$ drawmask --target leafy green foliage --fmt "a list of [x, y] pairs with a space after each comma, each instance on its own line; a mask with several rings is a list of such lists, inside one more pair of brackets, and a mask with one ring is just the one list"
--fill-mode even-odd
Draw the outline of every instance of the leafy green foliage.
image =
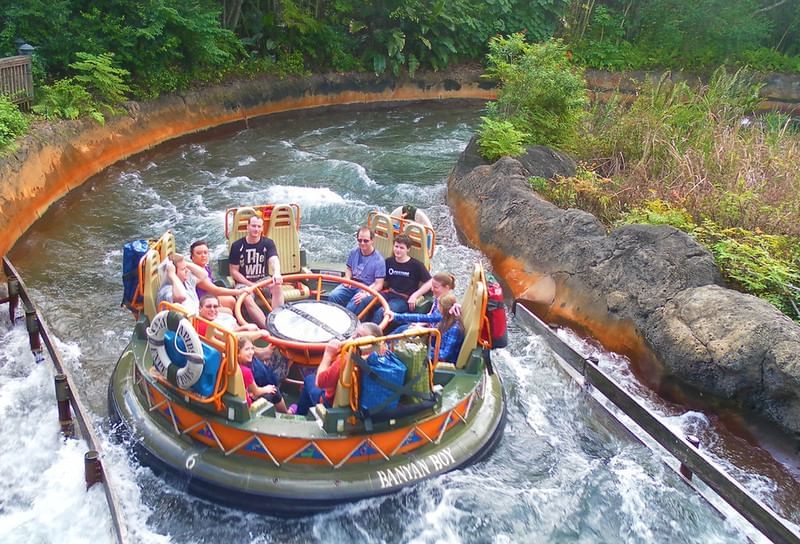
[[790, 7], [794, 2], [776, 2], [769, 0], [697, 0], [689, 3], [679, 0], [642, 0], [635, 2], [628, 0], [571, 0], [566, 10], [561, 33], [575, 55], [576, 60], [585, 66], [615, 70], [664, 68], [687, 69], [705, 69], [732, 63], [762, 71], [800, 71], [800, 33], [800, 10]]
[[619, 199], [614, 196], [617, 186], [614, 180], [603, 178], [593, 171], [583, 168], [579, 168], [575, 176], [567, 178], [560, 177], [552, 180], [548, 180], [540, 177], [533, 177], [529, 179], [530, 186], [545, 199], [562, 208], [577, 208], [591, 213], [607, 224], [616, 220], [621, 212]]
[[499, 81], [498, 100], [487, 107], [488, 117], [495, 120], [508, 120], [520, 132], [528, 135], [524, 143], [546, 145], [562, 148], [569, 148], [574, 144], [587, 101], [585, 85], [581, 71], [571, 64], [563, 44], [558, 39], [539, 44], [528, 44], [521, 33], [507, 37], [497, 36], [490, 40], [485, 77]]
[[486, 117], [482, 117], [482, 123], [478, 130], [478, 144], [482, 156], [489, 160], [494, 161], [503, 156], [518, 156], [523, 154], [525, 150], [523, 143], [528, 137], [528, 135], [516, 129], [511, 121], [503, 120], [496, 120]]
[[83, 85], [99, 102], [109, 106], [120, 104], [126, 100], [126, 94], [130, 93], [130, 87], [124, 82], [130, 73], [126, 70], [113, 66], [113, 53], [103, 53], [99, 55], [95, 55], [79, 51], [76, 55], [79, 60], [68, 65], [78, 74], [73, 79]]
[[9, 148], [20, 135], [24, 134], [28, 127], [28, 120], [15, 104], [10, 101], [6, 96], [0, 94], [0, 151]]
[[167, 79], [165, 75], [149, 75], [172, 72], [177, 77], [165, 87], [173, 86], [183, 79], [180, 74], [233, 64], [236, 56], [242, 52], [241, 44], [233, 33], [220, 27], [219, 5], [203, 0], [108, 0], [101, 6], [87, 0], [28, 0], [14, 3], [0, 13], [2, 47], [11, 48], [15, 37], [22, 36], [36, 47], [49, 79], [77, 76], [70, 64], [76, 60], [78, 51], [96, 55], [112, 53], [119, 67], [132, 73], [133, 90], [137, 96], [154, 96], [162, 89], [149, 89], [142, 84], [149, 79], [159, 81]]
[[73, 120], [85, 115], [89, 116], [100, 124], [104, 124], [106, 118], [99, 110], [90, 93], [71, 78], [56, 81], [53, 85], [42, 87], [40, 100], [33, 107], [33, 111], [50, 120], [64, 119]]
[[791, 288], [800, 286], [800, 240], [794, 237], [770, 235], [739, 228], [725, 228], [708, 219], [703, 220], [698, 226], [687, 211], [660, 200], [649, 201], [621, 216], [619, 223], [668, 224], [690, 234], [712, 253], [727, 282], [734, 287], [768, 301], [786, 314], [800, 321], [800, 291]]
[[552, 36], [565, 0], [492, 0], [488, 2], [476, 2], [472, 0], [388, 0], [382, 3], [360, 0], [338, 0], [330, 20], [341, 22], [353, 38], [357, 53], [364, 65], [379, 74], [387, 70], [396, 74], [405, 67], [412, 74], [418, 67], [441, 69], [456, 61], [477, 58], [484, 54], [489, 38], [498, 33], [507, 33], [526, 30], [529, 36], [542, 39]]

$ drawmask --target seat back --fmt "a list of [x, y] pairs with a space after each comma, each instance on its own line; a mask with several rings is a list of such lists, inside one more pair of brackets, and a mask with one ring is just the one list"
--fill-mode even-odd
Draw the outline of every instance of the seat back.
[[393, 247], [395, 234], [392, 221], [388, 214], [378, 212], [374, 212], [369, 215], [367, 225], [372, 231], [374, 235], [374, 246], [384, 258], [390, 258], [393, 254]]
[[226, 392], [234, 396], [246, 401], [247, 397], [247, 392], [245, 388], [244, 381], [241, 369], [237, 361], [234, 374], [228, 378], [228, 384]]
[[429, 271], [431, 267], [431, 255], [430, 244], [432, 241], [423, 225], [413, 222], [408, 222], [405, 226], [403, 233], [410, 237], [412, 242], [412, 247], [409, 248], [409, 255], [423, 263]]
[[464, 339], [456, 361], [456, 368], [465, 368], [471, 353], [478, 345], [487, 303], [487, 292], [484, 272], [481, 264], [477, 262], [471, 276], [471, 280], [463, 298], [461, 308], [461, 319], [464, 326]]
[[247, 226], [248, 222], [257, 212], [256, 208], [252, 207], [240, 207], [242, 208], [231, 209], [226, 211], [226, 235], [228, 239], [228, 248], [229, 252], [233, 242], [247, 235]]
[[354, 384], [357, 380], [357, 376], [353, 369], [355, 365], [352, 357], [353, 349], [352, 347], [345, 345], [337, 356], [340, 360], [340, 367], [339, 376], [332, 406], [336, 408], [343, 408], [350, 407], [351, 396]]
[[174, 234], [168, 230], [161, 236], [153, 246], [159, 253], [160, 261], [162, 261], [167, 258], [171, 254], [176, 253], [176, 242]]
[[269, 220], [269, 236], [275, 243], [279, 257], [282, 274], [292, 274], [301, 272], [301, 255], [297, 213], [295, 207], [290, 205], [274, 205]]
[[161, 285], [161, 280], [159, 276], [158, 267], [161, 261], [159, 252], [151, 247], [140, 261], [139, 268], [139, 276], [143, 297], [143, 310], [146, 316], [149, 320], [153, 319], [157, 312], [157, 297], [159, 289]]

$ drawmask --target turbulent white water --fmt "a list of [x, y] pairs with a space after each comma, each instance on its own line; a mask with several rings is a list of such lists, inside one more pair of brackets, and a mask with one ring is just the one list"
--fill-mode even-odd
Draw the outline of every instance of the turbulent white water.
[[[66, 361], [99, 425], [110, 479], [120, 496], [132, 542], [152, 543], [349, 541], [370, 542], [735, 542], [761, 538], [740, 519], [724, 520], [665, 465], [662, 458], [610, 424], [560, 369], [541, 340], [511, 323], [509, 348], [494, 352], [494, 363], [505, 383], [509, 410], [508, 424], [500, 446], [486, 461], [390, 496], [341, 507], [329, 513], [299, 520], [286, 520], [229, 510], [192, 497], [130, 460], [124, 447], [107, 441], [104, 427], [106, 388], [112, 367], [127, 341], [133, 321], [119, 306], [121, 245], [127, 240], [159, 236], [167, 227], [174, 230], [181, 250], [197, 238], [208, 238], [214, 256], [224, 253], [223, 222], [225, 207], [275, 201], [299, 202], [303, 209], [301, 238], [313, 261], [342, 262], [354, 241], [355, 231], [372, 208], [390, 209], [405, 201], [426, 209], [437, 230], [439, 247], [433, 267], [466, 278], [478, 253], [459, 244], [444, 197], [444, 180], [468, 140], [480, 111], [475, 108], [444, 109], [428, 106], [368, 112], [320, 112], [270, 118], [249, 130], [167, 146], [114, 166], [59, 203], [32, 228], [11, 255], [63, 345]], [[51, 365], [33, 363], [22, 323], [11, 328], [7, 316], [0, 323], [0, 462], [0, 542], [110, 542], [114, 538], [101, 488], [84, 491], [82, 442], [59, 440]], [[683, 429], [704, 424], [702, 414], [663, 412]], [[611, 354], [601, 354], [602, 365], [618, 367], [617, 374], [635, 388], [635, 380], [625, 375], [625, 363]], [[764, 497], [771, 495], [771, 482], [755, 473], [743, 472]]]

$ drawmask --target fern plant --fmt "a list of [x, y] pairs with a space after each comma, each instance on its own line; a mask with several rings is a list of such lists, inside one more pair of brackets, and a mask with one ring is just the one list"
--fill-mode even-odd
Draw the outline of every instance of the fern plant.
[[130, 74], [127, 70], [113, 66], [113, 53], [104, 53], [97, 55], [84, 52], [75, 53], [79, 60], [68, 65], [78, 73], [73, 78], [96, 98], [98, 102], [111, 108], [124, 102], [131, 90], [126, 81]]
[[25, 133], [28, 127], [28, 121], [26, 117], [10, 99], [4, 95], [0, 95], [0, 150], [9, 147], [15, 141], [17, 137]]
[[505, 120], [497, 120], [487, 117], [482, 117], [482, 124], [478, 129], [478, 144], [482, 156], [488, 160], [494, 161], [503, 156], [519, 156], [523, 154], [525, 150], [523, 143], [529, 136], [529, 135], [517, 129], [512, 122]]
[[55, 82], [52, 86], [42, 86], [40, 100], [32, 108], [34, 112], [42, 115], [49, 120], [62, 119], [72, 120], [86, 114], [99, 123], [103, 125], [106, 119], [95, 103], [90, 93], [71, 78], [67, 78]]
[[687, 211], [660, 200], [647, 201], [642, 207], [635, 208], [621, 216], [620, 223], [668, 224], [688, 233], [711, 252], [726, 281], [735, 288], [763, 299], [794, 319], [800, 321], [800, 260], [800, 246], [797, 239], [789, 236], [770, 235], [741, 228], [725, 228], [706, 218], [699, 224], [695, 223]]

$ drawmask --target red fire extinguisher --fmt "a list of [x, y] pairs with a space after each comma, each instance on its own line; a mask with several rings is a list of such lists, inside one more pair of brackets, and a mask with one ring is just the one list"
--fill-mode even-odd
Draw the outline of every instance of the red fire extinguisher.
[[486, 315], [488, 322], [489, 331], [483, 331], [483, 336], [491, 341], [492, 348], [502, 348], [508, 345], [507, 322], [502, 287], [493, 274], [487, 273], [486, 278], [488, 297]]

